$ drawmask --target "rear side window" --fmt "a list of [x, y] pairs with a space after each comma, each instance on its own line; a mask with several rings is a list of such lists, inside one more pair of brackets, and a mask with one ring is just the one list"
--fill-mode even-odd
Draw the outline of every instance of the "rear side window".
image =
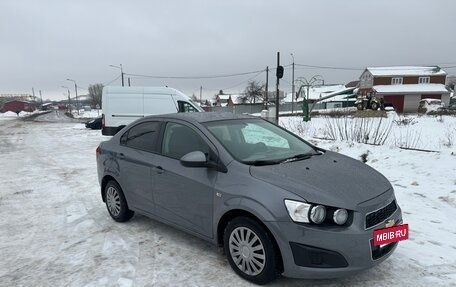
[[136, 125], [130, 129], [121, 137], [120, 142], [122, 145], [151, 152], [157, 152], [157, 141], [159, 137], [160, 122], [146, 122]]

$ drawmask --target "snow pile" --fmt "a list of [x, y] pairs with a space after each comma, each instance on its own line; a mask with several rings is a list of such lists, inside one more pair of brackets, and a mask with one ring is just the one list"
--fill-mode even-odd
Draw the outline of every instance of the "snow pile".
[[31, 112], [27, 112], [21, 111], [19, 114], [19, 115], [14, 112], [8, 111], [4, 113], [0, 113], [0, 119], [14, 119], [18, 117], [23, 117], [31, 115], [36, 113], [39, 111]]

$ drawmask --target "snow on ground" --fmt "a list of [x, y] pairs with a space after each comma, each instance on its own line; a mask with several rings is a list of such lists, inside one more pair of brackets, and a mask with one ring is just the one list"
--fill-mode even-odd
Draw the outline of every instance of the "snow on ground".
[[[0, 219], [0, 286], [253, 286], [235, 275], [223, 255], [213, 246], [197, 238], [140, 215], [136, 215], [129, 223], [115, 223], [109, 216], [101, 199], [96, 173], [95, 150], [100, 141], [110, 138], [101, 136], [100, 131], [85, 129], [83, 125], [57, 114], [50, 113], [37, 118], [38, 121], [0, 120]], [[394, 254], [379, 266], [351, 277], [334, 280], [300, 280], [280, 278], [269, 286], [451, 286], [456, 279], [456, 144], [446, 146], [447, 132], [455, 128], [456, 118], [446, 117], [440, 118], [412, 116], [414, 124], [402, 126], [394, 124], [391, 133], [420, 133], [419, 142], [415, 147], [438, 150], [431, 153], [399, 149], [392, 138], [383, 146], [324, 139], [327, 122], [326, 118], [314, 118], [308, 123], [303, 123], [301, 117], [283, 118], [281, 123], [319, 146], [357, 158], [367, 152], [367, 163], [382, 172], [393, 184], [398, 202], [402, 206], [404, 221], [410, 225], [410, 239], [400, 243]], [[401, 120], [393, 117], [384, 120]]]

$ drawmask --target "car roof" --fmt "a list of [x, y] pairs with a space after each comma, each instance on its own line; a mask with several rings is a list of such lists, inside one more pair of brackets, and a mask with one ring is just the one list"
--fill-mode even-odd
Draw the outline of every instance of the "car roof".
[[178, 119], [193, 122], [201, 123], [215, 121], [229, 120], [238, 119], [257, 119], [257, 117], [241, 114], [226, 113], [226, 112], [222, 113], [218, 112], [192, 112], [190, 113], [177, 113], [161, 115], [154, 115], [145, 117], [144, 119], [162, 118], [173, 119]]

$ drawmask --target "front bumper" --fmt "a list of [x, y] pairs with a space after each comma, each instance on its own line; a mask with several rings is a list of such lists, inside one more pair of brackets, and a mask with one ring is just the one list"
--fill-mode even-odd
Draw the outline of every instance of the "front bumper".
[[[284, 268], [283, 275], [287, 277], [315, 279], [322, 278], [333, 278], [347, 276], [377, 265], [389, 257], [397, 247], [397, 243], [392, 243], [381, 248], [373, 246], [373, 234], [374, 230], [386, 227], [384, 223], [365, 229], [365, 215], [379, 206], [385, 205], [385, 200], [380, 203], [370, 204], [360, 208], [361, 212], [355, 212], [352, 225], [345, 227], [321, 227], [313, 225], [298, 224], [293, 222], [270, 222], [266, 223], [273, 234], [279, 246], [282, 256]], [[397, 225], [402, 223], [401, 209], [398, 205], [396, 211], [387, 220], [394, 219]]]

